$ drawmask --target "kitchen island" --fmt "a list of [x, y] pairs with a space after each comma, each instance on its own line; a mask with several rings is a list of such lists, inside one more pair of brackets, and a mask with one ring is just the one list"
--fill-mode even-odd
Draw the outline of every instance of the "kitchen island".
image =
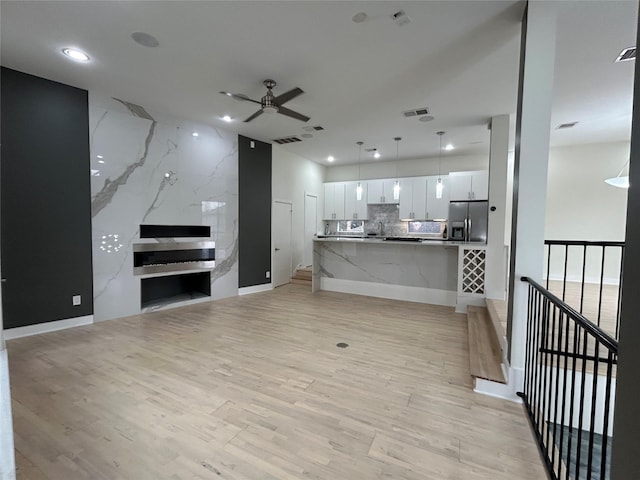
[[486, 245], [430, 239], [420, 241], [376, 238], [329, 237], [314, 239], [312, 291], [324, 290], [448, 306], [455, 306], [457, 311], [466, 311], [466, 305], [480, 303], [484, 296], [484, 253]]

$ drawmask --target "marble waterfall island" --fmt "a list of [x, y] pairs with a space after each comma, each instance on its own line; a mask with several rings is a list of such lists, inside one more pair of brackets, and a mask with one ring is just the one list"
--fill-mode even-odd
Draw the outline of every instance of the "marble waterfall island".
[[457, 311], [465, 312], [468, 304], [479, 304], [484, 301], [484, 259], [485, 245], [433, 240], [420, 242], [384, 241], [382, 239], [337, 237], [314, 239], [312, 291], [324, 290], [455, 307]]

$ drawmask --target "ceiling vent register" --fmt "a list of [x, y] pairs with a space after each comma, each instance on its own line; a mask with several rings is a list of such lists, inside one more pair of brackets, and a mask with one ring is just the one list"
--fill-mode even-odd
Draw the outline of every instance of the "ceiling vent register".
[[635, 59], [636, 55], [636, 47], [630, 47], [621, 51], [621, 52], [617, 58], [616, 57], [615, 63], [618, 63], [628, 61]]
[[272, 140], [278, 144], [284, 144], [300, 142], [302, 141], [300, 138], [293, 136], [289, 137], [285, 137], [277, 139]]
[[324, 127], [317, 125], [319, 126], [307, 126], [303, 127], [303, 130], [310, 132], [319, 131], [324, 130]]
[[429, 113], [429, 109], [426, 107], [416, 109], [412, 110], [404, 111], [403, 114], [406, 117], [410, 117], [426, 115]]

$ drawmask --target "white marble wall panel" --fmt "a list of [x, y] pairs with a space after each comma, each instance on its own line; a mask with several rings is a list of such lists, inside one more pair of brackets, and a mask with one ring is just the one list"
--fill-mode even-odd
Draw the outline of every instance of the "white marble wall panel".
[[91, 154], [91, 173], [94, 288], [94, 316], [97, 321], [140, 313], [140, 278], [133, 275], [133, 244], [150, 240], [139, 240], [139, 224], [211, 225], [212, 239], [216, 242], [216, 266], [212, 273], [212, 299], [237, 295], [238, 275], [237, 262], [238, 178], [237, 136], [229, 132], [148, 111], [142, 107], [90, 91], [89, 106]]
[[331, 278], [355, 281], [453, 291], [457, 290], [457, 263], [458, 247], [411, 245], [397, 245], [369, 243], [329, 242], [315, 242], [316, 254], [313, 260], [320, 259], [316, 275]]

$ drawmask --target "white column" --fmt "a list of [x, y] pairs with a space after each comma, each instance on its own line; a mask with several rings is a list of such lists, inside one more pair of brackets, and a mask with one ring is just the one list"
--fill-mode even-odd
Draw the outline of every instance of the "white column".
[[[518, 112], [516, 133], [510, 274], [508, 329], [507, 335], [510, 345], [509, 358], [511, 366], [521, 374], [523, 370], [526, 335], [527, 305], [527, 286], [520, 280], [524, 275], [541, 282], [543, 271], [545, 216], [550, 124], [556, 40], [556, 13], [557, 5], [553, 2], [537, 2], [528, 2], [523, 21], [521, 48]], [[521, 389], [522, 375], [516, 374], [516, 388]]]
[[508, 161], [509, 133], [509, 114], [492, 117], [491, 123], [489, 182], [489, 204], [490, 208], [489, 215], [486, 257], [485, 288], [487, 298], [501, 300], [505, 300], [507, 263], [505, 252], [505, 226], [506, 220]]

